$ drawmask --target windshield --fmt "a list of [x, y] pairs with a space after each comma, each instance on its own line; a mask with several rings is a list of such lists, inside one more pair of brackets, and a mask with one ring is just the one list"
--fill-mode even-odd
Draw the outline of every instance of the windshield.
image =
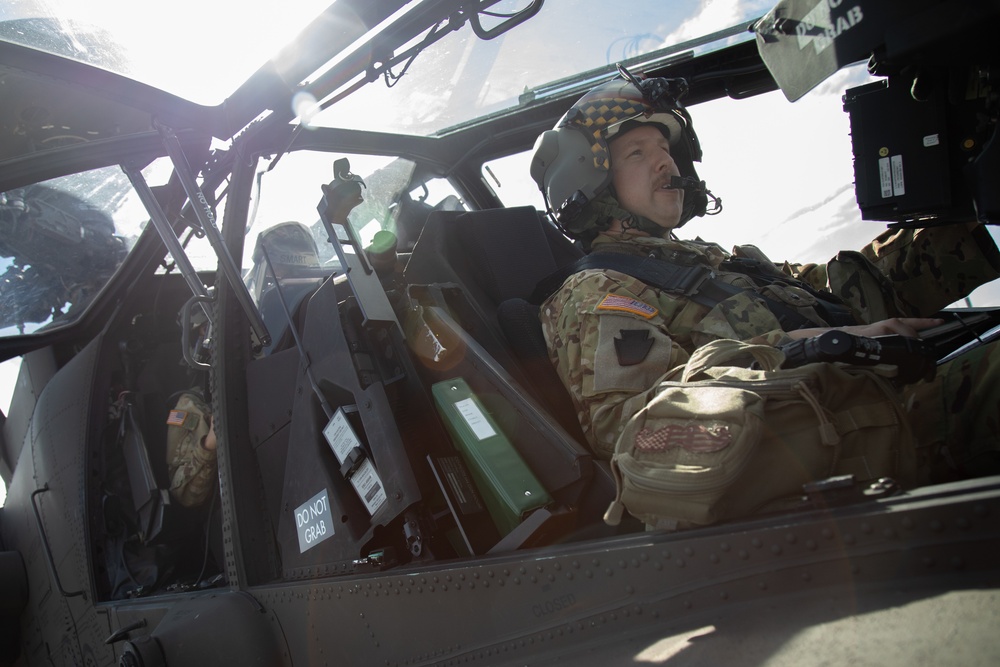
[[[637, 0], [612, 6], [599, 0], [546, 0], [536, 17], [490, 40], [479, 40], [468, 27], [449, 32], [446, 24], [435, 27], [445, 35], [431, 43], [429, 30], [395, 51], [393, 65], [364, 87], [309, 120], [312, 125], [424, 135], [443, 134], [484, 117], [585, 88], [609, 75], [616, 62], [628, 61], [636, 70], [752, 38], [745, 25], [770, 9], [770, 0], [699, 0]], [[0, 37], [97, 65], [206, 104], [221, 101], [328, 3], [323, 0], [235, 12], [224, 3], [193, 3], [181, 0], [152, 17], [110, 0], [88, 3], [30, 0], [0, 6]], [[114, 274], [149, 218], [119, 167], [107, 167], [0, 193], [0, 335], [16, 335], [72, 321]], [[828, 94], [820, 89], [787, 111], [789, 136], [808, 137], [810, 154], [818, 154], [830, 138], [841, 139], [822, 179], [799, 167], [794, 157], [780, 160], [800, 180], [779, 179], [764, 199], [744, 175], [750, 163], [770, 174], [779, 170], [764, 163], [775, 151], [762, 149], [763, 138], [742, 128], [765, 126], [752, 118], [776, 118], [772, 99], [706, 106], [695, 111], [707, 155], [737, 154], [752, 157], [752, 162], [706, 161], [700, 173], [727, 200], [727, 220], [695, 221], [684, 231], [728, 241], [729, 230], [742, 241], [750, 218], [758, 238], [772, 255], [822, 261], [830, 256], [831, 238], [841, 247], [858, 247], [853, 235], [873, 233], [856, 222], [858, 215], [852, 193], [846, 119], [836, 100], [845, 85], [859, 82], [864, 77], [844, 72]], [[367, 203], [352, 213], [352, 225], [362, 243], [382, 228], [400, 233], [414, 212], [464, 206], [457, 192], [405, 192], [414, 164], [403, 159], [354, 156], [352, 168], [368, 182]], [[308, 226], [318, 242], [320, 262], [333, 260], [315, 212], [318, 195], [316, 174], [330, 174], [330, 154], [302, 155], [262, 179], [257, 217], [252, 221], [241, 268], [248, 273], [257, 235], [269, 227], [292, 221]], [[523, 159], [491, 165], [485, 183], [520, 189], [537, 198]], [[808, 127], [792, 131], [792, 123], [819, 117], [802, 108], [829, 96], [837, 132], [814, 133]], [[50, 122], [41, 136], [53, 145], [80, 140]], [[215, 269], [215, 257], [207, 250], [187, 249], [196, 269]], [[525, 7], [528, 0], [502, 0], [484, 22]], [[170, 166], [162, 159], [146, 170], [151, 185], [166, 182]], [[769, 201], [763, 213], [736, 215], [741, 201]], [[812, 236], [793, 233], [809, 215], [823, 218]], [[148, 114], [139, 113], [133, 131], [148, 130]], [[712, 136], [725, 129], [733, 134], [714, 147]], [[39, 111], [33, 107], [19, 110], [22, 116]], [[720, 171], [735, 172], [731, 184]], [[310, 190], [301, 194], [295, 189], [308, 183]], [[298, 167], [312, 177], [302, 180]]]
[[[123, 171], [117, 167], [107, 167], [49, 180], [0, 193], [0, 308], [0, 337], [36, 332], [52, 325], [64, 325], [76, 320], [93, 298], [113, 276], [147, 224], [149, 216]], [[202, 241], [188, 248], [187, 253], [198, 270], [214, 269], [215, 259], [206, 242]], [[162, 185], [170, 175], [171, 164], [164, 158], [154, 162], [141, 172], [150, 186]]]
[[[538, 14], [514, 29], [488, 41], [479, 40], [468, 28], [450, 33], [415, 56], [412, 68], [406, 59], [382, 75], [384, 82], [368, 85], [312, 119], [317, 126], [343, 126], [400, 133], [430, 135], [490, 113], [497, 112], [588, 84], [577, 79], [579, 73], [600, 70], [591, 76], [610, 77], [617, 62], [650, 63], [680, 51], [697, 53], [753, 38], [751, 34], [738, 27], [732, 35], [697, 46], [686, 45], [687, 41], [746, 24], [765, 13], [773, 3], [766, 1], [733, 2], [694, 0], [640, 0], [611, 4], [601, 0], [546, 0]], [[527, 4], [526, 0], [506, 0], [493, 8], [498, 13], [520, 9]]]
[[[415, 163], [404, 158], [356, 154], [348, 156], [351, 172], [363, 179], [363, 203], [350, 211], [348, 220], [361, 246], [368, 246], [378, 231], [390, 231], [397, 237], [401, 251], [408, 251], [417, 240], [409, 228], [417, 225], [431, 210], [461, 210], [466, 207], [455, 189], [444, 179], [433, 179], [414, 187], [412, 181]], [[315, 242], [318, 262], [335, 270], [339, 265], [325, 228], [318, 215], [317, 207], [322, 196], [318, 176], [329, 175], [332, 179], [332, 165], [336, 156], [324, 152], [301, 151], [285, 155], [273, 169], [261, 168], [253, 216], [248, 227], [241, 272], [249, 280], [253, 278], [251, 271], [259, 259], [256, 251], [259, 239], [271, 229], [291, 222], [305, 226]]]
[[116, 0], [16, 0], [0, 4], [0, 39], [32, 47], [101, 67], [201, 104], [212, 106], [220, 103], [313, 19], [329, 4], [329, 0], [301, 0], [291, 3], [253, 3], [252, 7], [240, 2], [181, 0], [140, 10], [135, 4]]

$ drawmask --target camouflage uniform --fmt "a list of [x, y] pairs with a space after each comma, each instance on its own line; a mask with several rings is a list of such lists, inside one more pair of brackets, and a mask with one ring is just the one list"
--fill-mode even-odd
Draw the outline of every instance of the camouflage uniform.
[[[681, 295], [669, 294], [622, 273], [610, 270], [587, 270], [573, 275], [542, 305], [541, 318], [551, 358], [578, 411], [578, 417], [591, 447], [600, 457], [609, 458], [626, 423], [656, 395], [659, 383], [676, 367], [685, 363], [696, 348], [714, 339], [729, 338], [776, 346], [790, 341], [774, 314], [750, 292], [739, 293], [709, 308]], [[916, 230], [888, 231], [860, 252], [842, 252], [826, 265], [783, 265], [784, 273], [836, 294], [850, 307], [861, 324], [896, 316], [931, 316], [981, 284], [1000, 276], [1000, 255], [984, 227], [953, 225]], [[954, 464], [961, 468], [974, 453], [996, 450], [995, 436], [999, 402], [990, 386], [989, 408], [972, 400], [969, 382], [990, 385], [981, 376], [997, 365], [961, 359], [941, 368], [934, 382], [909, 386], [904, 397], [925, 451], [925, 462], [947, 442], [956, 443], [957, 421], [962, 423], [964, 442], [970, 443], [968, 451], [949, 453]], [[667, 260], [674, 252], [696, 257], [716, 269], [729, 254], [712, 244], [646, 237], [623, 240], [604, 233], [592, 243], [592, 250], [658, 256]], [[817, 326], [826, 326], [813, 307], [817, 299], [807, 290], [792, 285], [758, 288], [743, 274], [717, 271], [717, 277], [735, 286], [757, 290], [796, 308]], [[734, 254], [754, 256], [760, 252], [751, 247], [739, 247]], [[959, 401], [945, 398], [960, 386]], [[991, 345], [978, 353], [988, 356], [996, 346]], [[977, 369], [980, 377], [970, 378], [969, 370]], [[977, 419], [966, 419], [974, 410]]]
[[174, 409], [170, 411], [167, 420], [168, 431], [167, 445], [168, 470], [170, 481], [170, 495], [184, 507], [193, 507], [201, 504], [210, 496], [216, 483], [217, 453], [204, 447], [205, 440], [210, 430], [209, 411], [201, 396], [194, 393], [184, 393], [180, 397]]

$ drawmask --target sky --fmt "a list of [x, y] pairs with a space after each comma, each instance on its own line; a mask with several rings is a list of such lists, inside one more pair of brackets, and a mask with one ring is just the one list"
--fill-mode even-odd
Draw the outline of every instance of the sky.
[[131, 74], [137, 78], [201, 104], [216, 105], [297, 34], [307, 20], [318, 15], [333, 0], [299, 0], [283, 3], [264, 0], [176, 0], [155, 9], [154, 13], [138, 11], [135, 1], [125, 0], [5, 0], [0, 3], [0, 21], [50, 15], [66, 22], [81, 22], [107, 29], [127, 56]]

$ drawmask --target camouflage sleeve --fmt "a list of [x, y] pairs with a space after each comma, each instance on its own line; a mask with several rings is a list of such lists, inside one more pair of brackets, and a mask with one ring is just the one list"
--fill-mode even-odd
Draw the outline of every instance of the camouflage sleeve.
[[813, 263], [801, 264], [792, 264], [786, 261], [781, 268], [782, 272], [805, 282], [814, 289], [819, 290], [826, 290], [828, 283], [826, 265]]
[[870, 323], [893, 317], [929, 316], [968, 295], [973, 289], [1000, 276], [1000, 253], [985, 227], [977, 223], [947, 225], [918, 229], [887, 230], [859, 252], [844, 250], [826, 264], [783, 264], [782, 272], [808, 283], [812, 288], [830, 291], [852, 308], [859, 321]]
[[[643, 407], [669, 370], [687, 361], [688, 354], [667, 329], [668, 316], [653, 290], [636, 279], [613, 272], [587, 271], [573, 276], [542, 306], [541, 317], [549, 352], [559, 375], [572, 397], [583, 430], [596, 455], [609, 459], [626, 422]], [[678, 301], [678, 307], [683, 308], [686, 304]]]
[[[728, 339], [745, 341], [775, 346], [787, 342], [788, 338], [775, 315], [753, 293], [746, 292], [736, 294], [718, 303], [691, 326], [691, 350], [719, 339]], [[803, 302], [809, 295], [803, 295]]]
[[966, 296], [975, 288], [1000, 276], [1000, 253], [985, 226], [977, 223], [944, 225], [919, 229], [888, 230], [861, 251], [891, 282], [905, 315], [928, 316]]
[[169, 412], [167, 423], [167, 454], [171, 496], [184, 507], [191, 507], [201, 504], [210, 496], [216, 482], [216, 451], [204, 449], [203, 443], [210, 430], [207, 407], [198, 395], [186, 393], [181, 395], [175, 408]]

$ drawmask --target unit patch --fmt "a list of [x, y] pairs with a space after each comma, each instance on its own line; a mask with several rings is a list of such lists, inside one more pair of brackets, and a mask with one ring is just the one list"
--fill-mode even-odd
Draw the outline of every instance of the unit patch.
[[649, 329], [621, 329], [619, 337], [614, 338], [614, 344], [620, 366], [630, 366], [639, 364], [646, 358], [654, 342], [650, 337]]
[[655, 316], [659, 312], [656, 308], [642, 301], [628, 297], [609, 293], [602, 300], [597, 307], [598, 310], [605, 310], [627, 312], [649, 319]]

